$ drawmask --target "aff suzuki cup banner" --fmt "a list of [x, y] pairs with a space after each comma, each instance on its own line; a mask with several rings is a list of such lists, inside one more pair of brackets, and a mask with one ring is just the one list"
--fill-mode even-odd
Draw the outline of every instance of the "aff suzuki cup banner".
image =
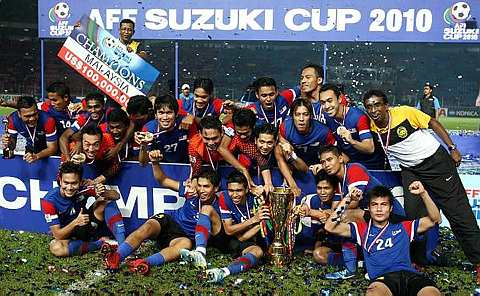
[[180, 0], [146, 1], [127, 0], [123, 1], [99, 1], [95, 0], [73, 1], [38, 0], [39, 16], [39, 38], [66, 38], [73, 29], [73, 23], [86, 13], [101, 26], [113, 32], [118, 32], [119, 22], [126, 17], [136, 22], [135, 39], [208, 40], [274, 40], [297, 41], [367, 41], [390, 42], [478, 42], [479, 30], [477, 21], [480, 17], [480, 0], [459, 1], [453, 0], [432, 1], [428, 0], [392, 0], [382, 1], [368, 0], [364, 1], [342, 0], [266, 0], [262, 1], [252, 0], [239, 1], [229, 0]]
[[[0, 229], [23, 230], [37, 232], [48, 232], [48, 228], [41, 210], [41, 200], [47, 193], [51, 189], [58, 186], [56, 179], [59, 163], [59, 157], [53, 157], [28, 164], [19, 155], [12, 159], [6, 160], [0, 158]], [[160, 187], [153, 177], [151, 166], [142, 167], [136, 162], [122, 162], [122, 168], [119, 175], [108, 182], [110, 188], [116, 190], [120, 193], [120, 199], [116, 201], [121, 211], [128, 232], [135, 230], [149, 217], [156, 213], [173, 211], [183, 205], [185, 199], [172, 190]], [[384, 184], [392, 189], [393, 194], [403, 205], [403, 191], [398, 178], [399, 173], [374, 172], [375, 176]], [[186, 180], [189, 176], [190, 168], [189, 164], [162, 164], [162, 168], [167, 176], [180, 181]], [[309, 175], [295, 176], [298, 185], [307, 196], [315, 193], [316, 187], [313, 175], [309, 173]], [[274, 168], [272, 175], [274, 185], [281, 186], [283, 181], [279, 171]], [[93, 170], [86, 164], [84, 178], [93, 178]], [[219, 174], [226, 177], [232, 169], [231, 167], [221, 167]], [[222, 178], [221, 190], [226, 190], [225, 178]], [[262, 184], [255, 177], [254, 179], [257, 184]]]
[[128, 52], [126, 46], [121, 43], [118, 39], [114, 37], [106, 30], [99, 26], [87, 16], [83, 16], [80, 21], [71, 32], [58, 54], [58, 57], [98, 88], [121, 105], [126, 107], [129, 98], [136, 95], [146, 95], [160, 73], [157, 69], [134, 53]]

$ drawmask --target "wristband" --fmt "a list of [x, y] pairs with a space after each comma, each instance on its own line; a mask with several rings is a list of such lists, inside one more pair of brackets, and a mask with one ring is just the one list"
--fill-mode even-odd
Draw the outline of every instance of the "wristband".
[[295, 152], [292, 152], [289, 156], [287, 160], [289, 162], [293, 162], [297, 160], [298, 158], [298, 157]]
[[457, 148], [455, 144], [450, 145], [448, 146], [448, 150], [451, 151], [458, 149]]

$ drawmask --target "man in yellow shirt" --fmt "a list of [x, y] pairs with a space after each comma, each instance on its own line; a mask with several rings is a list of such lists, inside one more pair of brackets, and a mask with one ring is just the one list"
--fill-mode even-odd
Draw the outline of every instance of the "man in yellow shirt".
[[132, 40], [132, 38], [135, 32], [135, 23], [130, 19], [124, 19], [120, 21], [119, 35], [119, 39], [122, 44], [126, 46], [128, 52], [133, 52], [143, 58], [146, 58], [147, 54], [145, 50], [142, 47], [140, 42], [138, 41]]

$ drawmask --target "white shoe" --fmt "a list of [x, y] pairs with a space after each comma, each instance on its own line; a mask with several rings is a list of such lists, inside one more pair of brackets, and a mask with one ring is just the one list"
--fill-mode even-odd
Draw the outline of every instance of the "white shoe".
[[195, 267], [200, 267], [198, 268], [206, 269], [207, 265], [207, 263], [204, 255], [200, 252], [195, 250], [191, 251], [190, 251], [186, 249], [181, 249], [180, 251], [180, 255], [182, 260], [188, 263], [192, 263]]
[[225, 274], [223, 270], [218, 268], [214, 268], [206, 271], [207, 277], [207, 281], [213, 283], [222, 283], [225, 277]]

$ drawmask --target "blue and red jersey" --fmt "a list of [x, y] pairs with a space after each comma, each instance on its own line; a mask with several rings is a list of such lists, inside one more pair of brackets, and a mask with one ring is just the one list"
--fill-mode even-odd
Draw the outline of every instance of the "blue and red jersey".
[[383, 228], [375, 227], [371, 221], [368, 224], [364, 221], [350, 222], [351, 237], [358, 245], [362, 246], [366, 268], [370, 279], [373, 280], [389, 272], [404, 271], [417, 272], [412, 266], [410, 255], [410, 244], [417, 234], [419, 219], [411, 221], [406, 221], [396, 224], [388, 224]]
[[[324, 117], [328, 128], [333, 132], [339, 146], [343, 152], [349, 156], [351, 162], [360, 163], [369, 169], [384, 169], [384, 157], [382, 157], [383, 151], [376, 151], [372, 154], [362, 153], [351, 145], [343, 140], [337, 133], [338, 127], [343, 126], [349, 131], [353, 139], [360, 142], [366, 139], [372, 139], [372, 134], [370, 130], [370, 121], [367, 115], [359, 109], [355, 107], [345, 107], [346, 113], [343, 121], [340, 121], [335, 118], [329, 116], [328, 114], [324, 113]], [[340, 105], [341, 109], [344, 105]]]
[[274, 103], [274, 108], [271, 110], [265, 110], [262, 105], [260, 101], [258, 101], [253, 104], [248, 106], [247, 108], [253, 110], [256, 114], [256, 119], [257, 117], [256, 124], [257, 126], [261, 125], [265, 123], [269, 123], [277, 127], [284, 121], [288, 114], [292, 101], [280, 95], [278, 95]]
[[188, 152], [188, 140], [196, 134], [198, 133], [197, 128], [195, 124], [190, 125], [188, 130], [181, 129], [179, 128], [184, 116], [177, 116], [173, 127], [169, 130], [160, 130], [158, 122], [156, 119], [150, 121], [142, 127], [142, 131], [147, 131], [154, 134], [154, 141], [149, 144], [149, 150], [160, 150], [163, 155], [163, 162], [176, 163], [189, 163]]
[[88, 197], [95, 197], [96, 193], [94, 187], [83, 187], [76, 195], [71, 198], [63, 197], [60, 192], [60, 187], [52, 188], [41, 201], [42, 212], [49, 227], [56, 225], [58, 225], [62, 228], [72, 222], [78, 215], [81, 208], [85, 207]]
[[[290, 102], [301, 97], [301, 91], [299, 86], [289, 89], [287, 89], [281, 92], [280, 95]], [[317, 102], [312, 102], [312, 106], [313, 110], [312, 118], [323, 123], [325, 119], [324, 119], [322, 111], [322, 107], [319, 101], [315, 101]], [[292, 115], [291, 113], [290, 116]]]
[[185, 100], [181, 99], [177, 100], [179, 107], [179, 114], [182, 115], [190, 114], [196, 117], [201, 118], [208, 116], [219, 117], [223, 110], [223, 100], [219, 98], [210, 99], [206, 107], [200, 110], [195, 107], [195, 100]]
[[221, 213], [221, 220], [227, 220], [231, 219], [233, 222], [233, 224], [239, 224], [244, 222], [249, 219], [255, 215], [254, 208], [255, 198], [252, 194], [248, 193], [245, 200], [244, 204], [235, 204], [229, 194], [227, 190], [219, 193], [219, 205]]
[[60, 111], [56, 109], [51, 105], [50, 101], [45, 101], [40, 104], [40, 108], [43, 112], [44, 111], [56, 121], [56, 124], [57, 134], [60, 135], [75, 122], [75, 119], [77, 115], [77, 113], [71, 113], [68, 109], [61, 111]]
[[323, 124], [315, 120], [310, 120], [310, 129], [305, 135], [298, 132], [291, 117], [288, 117], [280, 126], [280, 135], [288, 141], [293, 146], [298, 157], [302, 159], [307, 165], [312, 165], [319, 162], [318, 154], [323, 146], [330, 145], [336, 145], [335, 139], [331, 131]]
[[[199, 213], [200, 209], [202, 205], [199, 196], [187, 197], [186, 193], [185, 182], [180, 182], [179, 196], [183, 196], [186, 198], [185, 202], [182, 207], [174, 211], [165, 212], [170, 215], [178, 225], [180, 225], [182, 229], [189, 238], [193, 239], [195, 236], [195, 229], [197, 225]], [[218, 197], [215, 197], [211, 204], [217, 211], [220, 214], [219, 206], [218, 201]]]
[[47, 148], [47, 142], [53, 142], [57, 141], [58, 136], [56, 128], [56, 124], [55, 120], [42, 110], [38, 110], [38, 119], [36, 127], [30, 128], [23, 122], [19, 115], [18, 111], [11, 113], [8, 118], [8, 132], [14, 140], [19, 134], [26, 139], [26, 151], [37, 153]]

